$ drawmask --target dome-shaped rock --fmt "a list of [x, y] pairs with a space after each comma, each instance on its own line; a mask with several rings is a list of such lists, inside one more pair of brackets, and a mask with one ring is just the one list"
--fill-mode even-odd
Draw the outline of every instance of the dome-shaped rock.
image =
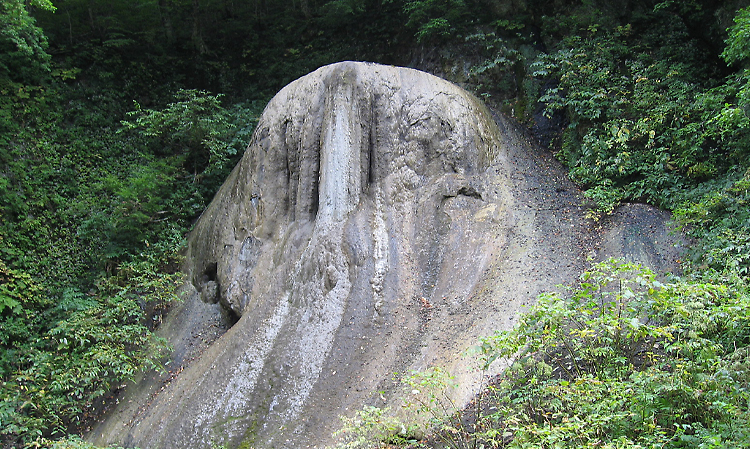
[[[417, 70], [345, 61], [322, 68], [288, 85], [268, 104], [244, 156], [198, 222], [189, 239], [186, 267], [193, 290], [164, 326], [177, 350], [171, 370], [181, 372], [176, 378], [160, 377], [126, 397], [134, 405], [123, 405], [91, 434], [94, 441], [152, 448], [208, 448], [214, 445], [287, 448], [324, 446], [339, 424], [338, 415], [350, 415], [364, 405], [397, 406], [400, 392], [394, 387], [393, 374], [439, 365], [447, 368], [462, 385], [453, 394], [457, 404], [465, 403], [475, 391], [482, 375], [464, 352], [482, 336], [512, 326], [514, 317], [541, 292], [572, 281], [585, 263], [584, 244], [590, 239], [577, 192], [553, 161], [525, 143], [515, 130], [501, 129], [479, 100], [451, 83]], [[236, 324], [200, 354], [187, 348], [217, 316], [220, 308], [235, 318]]]

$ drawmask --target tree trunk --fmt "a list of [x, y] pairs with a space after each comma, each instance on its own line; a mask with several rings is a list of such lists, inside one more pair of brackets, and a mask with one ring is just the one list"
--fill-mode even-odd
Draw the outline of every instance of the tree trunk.
[[312, 16], [308, 1], [309, 0], [301, 0], [301, 10], [306, 19], [310, 19]]
[[200, 23], [200, 7], [199, 0], [193, 0], [192, 4], [193, 6], [193, 25], [192, 40], [196, 50], [201, 56], [209, 52], [202, 38], [202, 35]]
[[69, 36], [71, 48], [73, 48], [74, 42], [73, 31], [72, 22], [70, 14], [70, 10], [66, 11], [66, 12], [68, 20], [69, 34]]
[[166, 39], [169, 46], [174, 45], [174, 31], [171, 19], [172, 9], [172, 0], [158, 0], [158, 8]]
[[225, 16], [228, 18], [233, 18], [235, 15], [235, 8], [234, 1], [232, 0], [224, 0], [224, 8]]
[[93, 8], [93, 3], [94, 2], [90, 1], [88, 7], [88, 12], [90, 27], [91, 31], [93, 35], [97, 35], [96, 22], [94, 13]]

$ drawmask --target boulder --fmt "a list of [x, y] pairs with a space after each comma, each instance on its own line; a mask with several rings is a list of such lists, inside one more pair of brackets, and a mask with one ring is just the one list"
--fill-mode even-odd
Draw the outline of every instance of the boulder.
[[[401, 393], [393, 374], [444, 366], [461, 384], [452, 394], [456, 405], [470, 401], [486, 375], [466, 352], [481, 337], [512, 326], [516, 317], [540, 292], [573, 282], [597, 243], [579, 194], [558, 165], [503, 117], [494, 117], [475, 97], [445, 80], [411, 69], [346, 61], [321, 68], [283, 88], [267, 106], [247, 150], [190, 235], [185, 270], [189, 279], [183, 304], [167, 319], [162, 332], [176, 347], [168, 374], [151, 374], [127, 392], [116, 409], [89, 436], [94, 443], [169, 449], [225, 447], [282, 448], [322, 447], [331, 443], [341, 415], [350, 416], [364, 405], [398, 408]], [[597, 252], [598, 258], [618, 254], [617, 231], [609, 229], [609, 244]], [[675, 257], [664, 241], [663, 268], [673, 267]], [[228, 328], [225, 334], [196, 342], [196, 335], [207, 335], [210, 329]], [[639, 257], [643, 252], [635, 241], [627, 253]]]

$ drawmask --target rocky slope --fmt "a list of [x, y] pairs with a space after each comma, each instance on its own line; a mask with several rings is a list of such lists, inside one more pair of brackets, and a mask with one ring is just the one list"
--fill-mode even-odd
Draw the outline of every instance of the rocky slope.
[[482, 336], [512, 326], [515, 316], [541, 292], [572, 283], [591, 257], [624, 256], [659, 269], [674, 269], [678, 239], [668, 233], [664, 214], [639, 205], [629, 205], [605, 223], [587, 222], [580, 196], [558, 165], [501, 116], [494, 117], [477, 99], [451, 83], [417, 70], [346, 61], [322, 68], [288, 85], [269, 103], [245, 155], [199, 221], [190, 238], [186, 267], [189, 278], [184, 301], [161, 328], [176, 348], [168, 373], [148, 375], [125, 393], [119, 404], [90, 435], [92, 442], [149, 448], [208, 448], [214, 446], [269, 448], [324, 447], [338, 424], [338, 416], [350, 414], [364, 405], [398, 406], [399, 396], [392, 374], [439, 365], [447, 368], [462, 385], [454, 394], [458, 404], [469, 400], [484, 376], [464, 352]]

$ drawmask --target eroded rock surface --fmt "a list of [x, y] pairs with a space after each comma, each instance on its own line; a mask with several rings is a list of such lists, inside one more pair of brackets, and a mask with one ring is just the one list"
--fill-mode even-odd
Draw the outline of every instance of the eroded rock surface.
[[[191, 234], [186, 269], [190, 279], [187, 299], [163, 329], [178, 351], [171, 368], [176, 375], [150, 377], [125, 395], [120, 406], [91, 435], [92, 441], [145, 448], [207, 448], [220, 445], [265, 448], [324, 447], [343, 416], [368, 405], [397, 406], [399, 393], [392, 382], [393, 373], [439, 365], [447, 368], [463, 386], [455, 392], [457, 404], [469, 400], [482, 378], [465, 352], [480, 337], [512, 326], [516, 315], [541, 292], [572, 282], [597, 244], [597, 257], [615, 256], [624, 244], [635, 259], [648, 252], [648, 240], [621, 244], [615, 223], [600, 244], [585, 221], [578, 192], [556, 165], [500, 117], [493, 117], [479, 101], [453, 84], [416, 70], [362, 63], [346, 62], [324, 67], [288, 85], [269, 103], [245, 154]], [[238, 321], [222, 336], [190, 352], [202, 321], [217, 327], [223, 309]], [[668, 242], [664, 242], [661, 269], [674, 263]]]

